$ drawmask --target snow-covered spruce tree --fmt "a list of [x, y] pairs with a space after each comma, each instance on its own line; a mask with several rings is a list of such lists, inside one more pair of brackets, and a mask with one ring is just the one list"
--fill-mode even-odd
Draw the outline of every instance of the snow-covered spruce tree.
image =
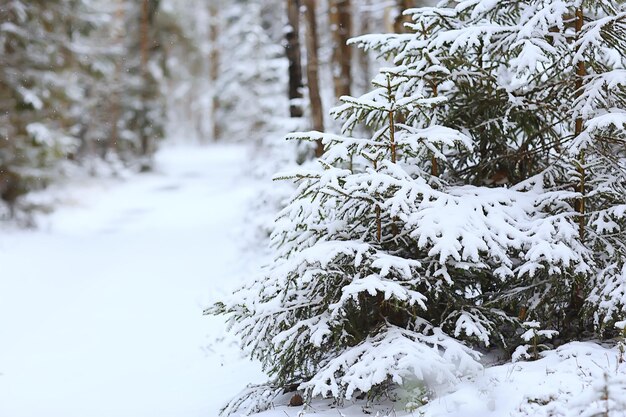
[[149, 168], [151, 156], [156, 149], [156, 144], [163, 136], [165, 113], [164, 87], [166, 77], [164, 60], [165, 48], [161, 38], [169, 35], [176, 25], [167, 13], [162, 19], [159, 13], [160, 0], [129, 1], [125, 0], [108, 1], [97, 0], [88, 3], [103, 17], [104, 22], [97, 25], [82, 47], [85, 52], [85, 65], [95, 78], [87, 84], [86, 97], [82, 102], [83, 131], [81, 135], [81, 154], [104, 156], [109, 162], [124, 162], [129, 165], [139, 164], [143, 168]]
[[[412, 10], [414, 33], [364, 36], [353, 41], [366, 49], [375, 49], [395, 64], [376, 77], [374, 91], [359, 98], [343, 97], [344, 104], [333, 112], [345, 120], [343, 136], [315, 133], [291, 135], [292, 139], [323, 140], [327, 148], [320, 171], [303, 171], [281, 176], [294, 179], [300, 186], [291, 204], [282, 211], [273, 237], [277, 259], [261, 279], [239, 292], [236, 300], [216, 305], [210, 312], [227, 314], [253, 355], [260, 359], [278, 387], [294, 383], [311, 394], [350, 398], [357, 392], [371, 392], [406, 378], [453, 377], [452, 371], [475, 368], [476, 352], [465, 346], [509, 341], [510, 329], [500, 324], [530, 316], [558, 329], [565, 339], [575, 335], [566, 326], [578, 315], [585, 297], [591, 309], [615, 318], [621, 315], [620, 299], [609, 295], [623, 293], [622, 265], [624, 164], [622, 130], [623, 98], [622, 6], [614, 2], [536, 1], [470, 1], [440, 3], [439, 7]], [[368, 124], [375, 133], [368, 139], [348, 137], [358, 123]]]
[[575, 98], [571, 113], [575, 118], [572, 144], [569, 153], [577, 156], [575, 162], [577, 187], [581, 197], [576, 201], [579, 214], [580, 237], [594, 255], [595, 268], [581, 289], [580, 299], [584, 297], [589, 310], [595, 314], [595, 323], [611, 329], [616, 321], [623, 321], [626, 317], [626, 151], [624, 146], [626, 139], [626, 7], [619, 2], [603, 1], [586, 8], [580, 7], [576, 12], [578, 37], [573, 61], [577, 64], [577, 78], [573, 94]]
[[0, 197], [12, 207], [19, 196], [30, 190], [43, 187], [55, 176], [59, 174], [60, 162], [76, 152], [82, 122], [79, 108], [86, 95], [85, 86], [93, 82], [92, 74], [86, 70], [84, 40], [89, 35], [101, 16], [84, 0], [25, 1], [11, 0], [4, 2], [0, 10], [0, 53], [2, 61], [0, 68], [0, 191]]
[[[420, 75], [407, 85], [413, 94], [424, 89], [445, 94], [449, 99], [441, 114], [443, 125], [470, 132], [476, 144], [472, 152], [461, 152], [452, 162], [457, 180], [477, 184], [512, 183], [519, 190], [540, 187], [551, 193], [554, 204], [563, 215], [563, 220], [578, 229], [577, 243], [570, 248], [587, 261], [574, 270], [537, 270], [530, 274], [516, 274], [517, 283], [497, 296], [500, 301], [512, 300], [511, 308], [518, 304], [522, 316], [532, 313], [540, 320], [565, 330], [580, 313], [585, 298], [590, 311], [598, 313], [598, 320], [615, 320], [623, 312], [624, 200], [625, 171], [623, 139], [624, 79], [624, 6], [614, 1], [443, 1], [435, 8], [412, 10], [414, 35], [364, 36], [354, 41], [363, 47], [374, 49], [394, 59], [395, 64], [423, 75], [426, 63], [437, 63], [441, 67], [434, 73], [429, 73], [426, 85]], [[569, 338], [580, 329], [560, 332]]]
[[[211, 91], [216, 95], [218, 106], [216, 112], [219, 135], [216, 139], [232, 141], [241, 140], [250, 140], [258, 141], [269, 131], [275, 130], [277, 108], [276, 96], [283, 94], [284, 87], [280, 83], [282, 74], [286, 71], [286, 64], [283, 57], [283, 48], [279, 46], [279, 39], [272, 39], [269, 28], [263, 28], [264, 15], [268, 12], [261, 5], [247, 0], [239, 0], [222, 9], [224, 21], [228, 22], [218, 39], [221, 57], [223, 63]], [[233, 42], [237, 44], [237, 48], [229, 47]], [[275, 0], [274, 7], [281, 9]], [[246, 132], [244, 138], [240, 132]]]
[[[366, 97], [350, 100], [337, 114], [352, 113], [360, 120], [368, 118], [380, 127], [374, 138], [361, 140], [318, 133], [296, 134], [291, 137], [325, 141], [328, 150], [321, 160], [324, 171], [299, 172], [283, 176], [300, 182], [295, 198], [282, 212], [272, 238], [277, 250], [276, 260], [264, 278], [241, 290], [231, 304], [216, 304], [209, 312], [228, 314], [232, 325], [242, 334], [245, 343], [264, 364], [277, 388], [297, 384], [311, 395], [331, 395], [337, 398], [351, 398], [358, 392], [369, 392], [391, 380], [400, 383], [405, 378], [434, 378], [439, 381], [455, 377], [457, 364], [461, 370], [478, 369], [478, 354], [444, 333], [421, 314], [431, 301], [428, 296], [443, 288], [443, 278], [432, 284], [417, 271], [424, 268], [414, 254], [400, 220], [390, 213], [403, 208], [392, 205], [393, 189], [411, 178], [397, 163], [424, 153], [419, 132], [413, 135], [396, 132], [395, 115], [406, 111], [411, 106], [432, 107], [440, 100], [428, 98], [396, 100], [396, 91], [401, 79], [390, 73], [379, 78], [377, 89]], [[471, 144], [465, 136], [457, 132], [441, 128], [443, 134], [439, 141], [446, 145]], [[428, 176], [414, 185], [434, 191], [427, 182], [441, 184], [440, 180]], [[435, 269], [431, 272], [446, 276], [445, 271]]]
[[112, 98], [111, 111], [113, 115], [111, 135], [109, 139], [114, 150], [125, 159], [140, 157], [144, 168], [150, 168], [152, 155], [156, 149], [156, 144], [163, 134], [164, 104], [160, 92], [164, 80], [163, 65], [163, 44], [160, 39], [159, 14], [160, 0], [143, 0], [136, 2], [123, 1], [119, 3], [120, 10], [115, 13], [116, 25], [122, 25], [115, 56], [116, 64], [116, 73], [114, 80], [115, 93]]
[[[384, 69], [374, 81], [375, 90], [359, 98], [343, 97], [344, 104], [334, 110], [334, 116], [345, 119], [344, 134], [349, 135], [359, 122], [368, 124], [375, 134], [365, 139], [314, 132], [289, 135], [291, 139], [322, 140], [327, 150], [320, 160], [321, 170], [301, 170], [278, 177], [295, 180], [299, 186], [292, 202], [280, 213], [272, 239], [276, 249], [276, 259], [262, 278], [239, 291], [231, 301], [216, 304], [208, 313], [226, 314], [248, 349], [264, 364], [274, 387], [298, 386], [312, 396], [331, 396], [338, 399], [352, 398], [359, 393], [374, 394], [394, 383], [413, 379], [433, 383], [454, 379], [459, 373], [479, 369], [477, 344], [506, 343], [503, 324], [514, 319], [492, 302], [513, 277], [542, 269], [555, 273], [585, 263], [575, 250], [577, 230], [552, 203], [555, 196], [539, 187], [530, 190], [500, 189], [453, 184], [455, 171], [449, 161], [475, 144], [468, 135], [437, 123], [447, 100], [444, 94], [419, 94], [406, 88], [418, 76], [404, 67]], [[424, 73], [437, 72], [440, 64], [432, 64]]]

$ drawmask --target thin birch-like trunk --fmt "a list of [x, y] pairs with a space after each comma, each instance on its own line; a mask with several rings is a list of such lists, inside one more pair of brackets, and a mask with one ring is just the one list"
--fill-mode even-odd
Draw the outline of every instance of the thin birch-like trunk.
[[[304, 0], [306, 11], [307, 34], [306, 38], [307, 54], [307, 81], [313, 126], [313, 129], [321, 132], [324, 131], [324, 121], [322, 101], [320, 93], [319, 80], [318, 41], [316, 11], [316, 0]], [[320, 157], [324, 151], [322, 141], [318, 140], [316, 144], [316, 156]]]
[[403, 15], [403, 12], [408, 9], [412, 8], [416, 6], [416, 1], [412, 0], [397, 0], [397, 13], [394, 20], [393, 25], [395, 33], [407, 33], [408, 31], [405, 24], [411, 22], [410, 16]]
[[[119, 138], [119, 127], [118, 127], [121, 109], [121, 95], [119, 90], [122, 77], [122, 56], [116, 58], [115, 63], [115, 71], [113, 91], [111, 105], [111, 132], [107, 146], [107, 151], [116, 151]], [[113, 35], [113, 41], [116, 47], [122, 47], [124, 36], [124, 0], [117, 0], [117, 7], [115, 13], [115, 24], [116, 24]]]
[[143, 83], [142, 92], [142, 105], [143, 105], [140, 125], [139, 123], [141, 147], [141, 154], [144, 156], [149, 156], [151, 146], [149, 136], [145, 130], [145, 126], [147, 125], [148, 110], [147, 106], [148, 96], [148, 70], [149, 48], [149, 0], [142, 0], [141, 9], [140, 36], [140, 48], [141, 58], [140, 71]]
[[346, 44], [352, 35], [352, 12], [350, 0], [330, 0], [329, 17], [333, 42], [332, 67], [332, 72], [334, 84], [335, 94], [338, 98], [345, 95], [351, 95], [351, 91], [352, 77], [351, 73], [352, 49]]
[[219, 104], [218, 89], [220, 66], [219, 33], [219, 14], [218, 5], [211, 1], [209, 8], [209, 40], [210, 44], [209, 61], [209, 76], [212, 93], [210, 114], [211, 132], [212, 140], [217, 141], [221, 135], [218, 119]]

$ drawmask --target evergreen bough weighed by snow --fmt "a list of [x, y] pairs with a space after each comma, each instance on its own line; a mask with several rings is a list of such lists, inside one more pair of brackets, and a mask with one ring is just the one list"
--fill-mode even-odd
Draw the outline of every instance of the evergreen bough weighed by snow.
[[[267, 387], [297, 386], [309, 395], [350, 399], [361, 393], [377, 394], [392, 384], [416, 379], [435, 384], [455, 379], [460, 374], [480, 369], [478, 348], [496, 345], [511, 347], [523, 319], [531, 317], [558, 329], [565, 339], [576, 333], [562, 330], [574, 318], [583, 320], [582, 303], [598, 324], [624, 318], [624, 191], [625, 181], [624, 136], [624, 32], [626, 17], [623, 6], [611, 1], [485, 1], [441, 2], [438, 8], [414, 9], [413, 34], [363, 36], [352, 41], [365, 49], [374, 49], [393, 61], [393, 67], [382, 69], [373, 82], [374, 90], [360, 97], [342, 97], [343, 105], [333, 110], [334, 116], [344, 120], [342, 135], [313, 132], [290, 134], [289, 139], [322, 141], [327, 151], [320, 159], [320, 170], [303, 169], [277, 176], [299, 184], [294, 197], [279, 215], [272, 238], [277, 257], [260, 278], [239, 291], [231, 300], [216, 304], [207, 312], [226, 315], [248, 351], [262, 362], [273, 381]], [[369, 126], [370, 137], [356, 138], [352, 134], [360, 123]]]
[[511, 294], [521, 302], [521, 315], [537, 314], [542, 322], [553, 322], [566, 335], [590, 329], [590, 324], [582, 315], [595, 316], [595, 324], [609, 324], [624, 315], [624, 220], [626, 173], [624, 139], [625, 75], [624, 68], [626, 19], [624, 6], [614, 1], [443, 1], [438, 7], [414, 10], [413, 35], [368, 35], [352, 41], [366, 49], [376, 49], [415, 76], [404, 87], [412, 94], [445, 94], [449, 99], [439, 115], [442, 125], [469, 132], [475, 143], [473, 151], [459, 154], [452, 163], [457, 180], [475, 185], [509, 183], [522, 190], [538, 186], [551, 193], [553, 203], [578, 230], [578, 242], [570, 247], [582, 261], [574, 270], [560, 272], [557, 279], [547, 280], [545, 275], [532, 274], [533, 280], [521, 279]]

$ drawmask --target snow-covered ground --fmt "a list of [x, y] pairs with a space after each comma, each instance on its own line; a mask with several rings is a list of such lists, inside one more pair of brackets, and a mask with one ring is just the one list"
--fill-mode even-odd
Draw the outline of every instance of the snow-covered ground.
[[[64, 203], [52, 214], [41, 218], [39, 231], [3, 231], [0, 243], [0, 417], [215, 417], [223, 404], [248, 384], [265, 380], [259, 366], [242, 358], [231, 336], [224, 338], [224, 323], [218, 318], [201, 316], [203, 308], [238, 285], [261, 262], [257, 255], [243, 250], [246, 228], [250, 228], [249, 202], [257, 193], [258, 184], [242, 174], [249, 161], [247, 149], [240, 146], [166, 148], [158, 155], [156, 172], [132, 176], [124, 180], [91, 180], [71, 185], [55, 195]], [[335, 409], [331, 402], [315, 400], [310, 407], [287, 407], [291, 393], [274, 402], [276, 406], [258, 417], [293, 417], [307, 415], [322, 417], [400, 416], [454, 417], [549, 416], [626, 416], [626, 362], [613, 341], [603, 346], [589, 342], [564, 345], [535, 362], [521, 362], [491, 367], [430, 393], [419, 390], [400, 392], [397, 401], [371, 405], [359, 400]]]
[[540, 360], [535, 361], [510, 363], [486, 368], [482, 371], [442, 386], [434, 391], [428, 392], [415, 383], [406, 384], [409, 389], [397, 390], [396, 401], [368, 404], [364, 401], [350, 402], [336, 409], [329, 401], [314, 401], [311, 408], [304, 410], [283, 406], [258, 414], [258, 417], [300, 417], [304, 415], [319, 417], [524, 417], [626, 417], [626, 364], [624, 355], [613, 341], [601, 344], [592, 342], [572, 342], [551, 351], [542, 352]]
[[215, 417], [220, 406], [248, 383], [264, 381], [258, 365], [241, 358], [234, 345], [214, 342], [224, 333], [221, 320], [202, 316], [202, 310], [213, 299], [237, 285], [240, 276], [256, 262], [242, 255], [241, 233], [249, 198], [254, 194], [254, 183], [241, 174], [249, 162], [247, 149], [241, 146], [165, 148], [157, 157], [156, 172], [134, 176], [125, 180], [89, 181], [69, 187], [63, 193], [61, 207], [41, 221], [42, 227], [37, 231], [2, 232], [0, 244], [0, 417]]

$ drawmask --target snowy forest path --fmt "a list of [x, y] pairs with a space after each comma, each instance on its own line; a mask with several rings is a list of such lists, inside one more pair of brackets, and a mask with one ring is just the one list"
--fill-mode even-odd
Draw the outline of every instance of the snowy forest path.
[[246, 268], [239, 234], [250, 197], [254, 195], [254, 183], [241, 175], [249, 152], [244, 146], [167, 147], [157, 155], [155, 172], [130, 177], [127, 181], [103, 181], [74, 189], [75, 205], [63, 207], [45, 219], [48, 225], [39, 231], [6, 232], [0, 241], [0, 417], [213, 417], [224, 402], [250, 382], [260, 382], [263, 378], [257, 364], [242, 359], [235, 345], [215, 342], [225, 327], [219, 319], [202, 316], [202, 310], [218, 294], [231, 291]]

